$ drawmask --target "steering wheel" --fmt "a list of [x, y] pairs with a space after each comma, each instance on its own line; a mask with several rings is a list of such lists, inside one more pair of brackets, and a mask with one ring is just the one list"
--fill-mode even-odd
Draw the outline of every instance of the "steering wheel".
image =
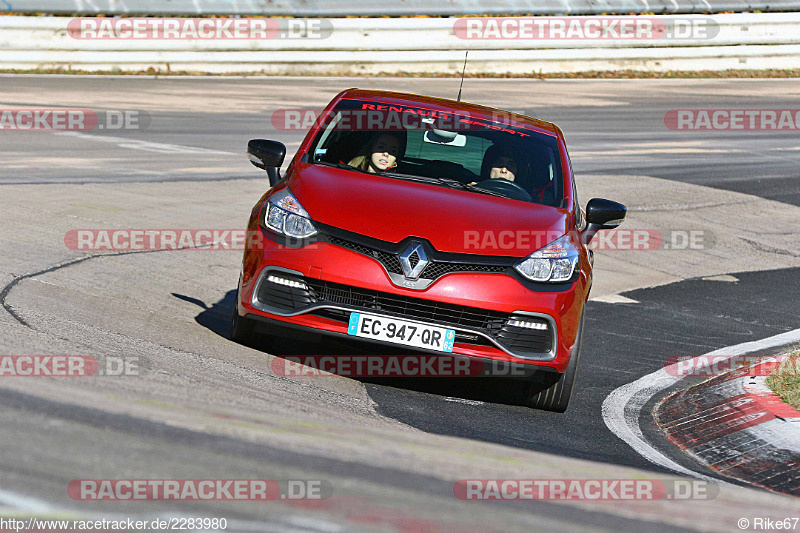
[[532, 202], [532, 198], [528, 192], [523, 187], [516, 183], [502, 178], [498, 178], [496, 179], [490, 179], [479, 182], [474, 186], [477, 187], [496, 192], [507, 196], [510, 198], [530, 202]]

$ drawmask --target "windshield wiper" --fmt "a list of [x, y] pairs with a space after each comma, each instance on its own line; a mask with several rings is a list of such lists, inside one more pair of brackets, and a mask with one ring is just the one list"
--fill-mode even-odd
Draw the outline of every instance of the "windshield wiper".
[[452, 178], [434, 177], [422, 176], [390, 172], [383, 172], [382, 175], [404, 179], [408, 179], [425, 183], [445, 185], [450, 188], [462, 190], [466, 190], [499, 197], [508, 198], [507, 196], [497, 192], [466, 184]]
[[396, 172], [384, 171], [377, 175], [404, 179], [408, 179], [406, 180], [430, 184], [437, 184], [438, 182], [436, 178]]
[[507, 198], [509, 197], [501, 193], [472, 185], [466, 184], [451, 178], [443, 178], [434, 178], [439, 182], [447, 185], [453, 188], [472, 191], [498, 197]]
[[465, 190], [469, 190], [471, 187], [457, 180], [450, 178], [437, 177], [432, 179], [439, 183], [445, 184], [450, 187]]
[[468, 190], [498, 197], [507, 198], [512, 198], [496, 191], [492, 191], [481, 187], [467, 185], [465, 186]]
[[337, 168], [355, 171], [368, 174], [375, 176], [383, 176], [403, 179], [407, 179], [411, 181], [416, 181], [430, 184], [434, 184], [438, 183], [438, 178], [432, 178], [416, 175], [385, 171], [380, 173], [373, 173], [356, 167], [351, 165], [339, 162], [338, 163], [323, 161], [316, 161], [315, 164]]

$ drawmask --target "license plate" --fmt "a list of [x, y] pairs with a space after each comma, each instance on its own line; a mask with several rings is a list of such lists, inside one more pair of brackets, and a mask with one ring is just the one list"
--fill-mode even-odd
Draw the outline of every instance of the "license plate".
[[446, 352], [452, 352], [454, 343], [455, 330], [381, 316], [369, 315], [353, 312], [349, 320], [348, 335], [379, 340], [420, 348], [436, 350]]

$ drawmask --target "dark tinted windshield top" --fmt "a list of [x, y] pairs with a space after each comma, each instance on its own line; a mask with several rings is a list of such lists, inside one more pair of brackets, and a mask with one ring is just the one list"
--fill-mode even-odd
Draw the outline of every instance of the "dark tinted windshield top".
[[329, 164], [358, 171], [379, 173], [398, 178], [425, 178], [479, 193], [489, 194], [558, 207], [563, 207], [564, 191], [557, 137], [512, 124], [500, 114], [492, 120], [410, 106], [390, 105], [372, 101], [343, 100], [326, 121], [310, 149], [312, 163]]

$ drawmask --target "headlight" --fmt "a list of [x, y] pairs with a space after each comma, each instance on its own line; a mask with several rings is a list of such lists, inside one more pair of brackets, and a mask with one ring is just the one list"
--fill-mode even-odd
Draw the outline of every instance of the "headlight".
[[513, 266], [518, 272], [528, 279], [539, 282], [564, 282], [571, 279], [578, 265], [579, 250], [569, 239], [568, 235], [565, 235], [537, 251]]
[[307, 238], [317, 234], [318, 232], [310, 217], [287, 187], [269, 198], [261, 221], [263, 226], [279, 234], [300, 239]]

